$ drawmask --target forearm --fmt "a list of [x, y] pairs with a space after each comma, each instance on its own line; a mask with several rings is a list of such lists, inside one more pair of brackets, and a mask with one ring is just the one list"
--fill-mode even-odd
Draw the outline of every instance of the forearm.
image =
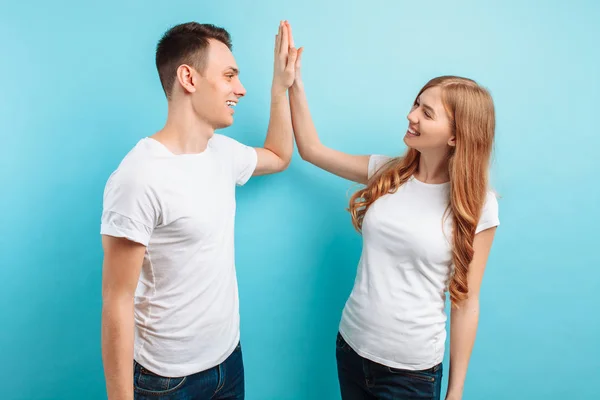
[[269, 124], [265, 141], [263, 147], [278, 156], [282, 161], [284, 169], [290, 163], [293, 151], [293, 133], [291, 121], [290, 106], [285, 92], [272, 92], [271, 97], [271, 107]]
[[292, 117], [292, 123], [298, 149], [300, 156], [305, 160], [314, 163], [314, 157], [318, 153], [318, 149], [322, 146], [318, 134], [311, 116], [305, 91], [302, 83], [294, 83], [290, 88], [290, 105]]
[[476, 336], [479, 316], [479, 298], [472, 298], [462, 303], [459, 308], [453, 308], [451, 311], [450, 353], [450, 364], [448, 390], [448, 394], [460, 398], [462, 395], [469, 362]]
[[105, 301], [103, 305], [102, 314], [102, 354], [106, 383], [106, 387], [109, 400], [133, 400], [133, 358], [134, 324], [133, 301], [129, 300], [121, 300]]
[[295, 82], [290, 89], [290, 104], [293, 128], [299, 153], [302, 159], [324, 170], [341, 177], [362, 184], [366, 184], [368, 176], [368, 168], [369, 156], [361, 155], [353, 155], [332, 149], [322, 144], [319, 137], [311, 117], [305, 92], [301, 83]]

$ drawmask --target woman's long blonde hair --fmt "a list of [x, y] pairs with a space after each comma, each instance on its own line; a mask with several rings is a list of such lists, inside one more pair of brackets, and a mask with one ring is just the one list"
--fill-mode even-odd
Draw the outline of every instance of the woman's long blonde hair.
[[[428, 88], [437, 87], [442, 88], [442, 100], [451, 124], [452, 133], [456, 138], [456, 147], [449, 147], [449, 161], [450, 189], [449, 210], [453, 219], [452, 258], [454, 270], [449, 286], [451, 301], [454, 306], [468, 297], [467, 271], [474, 255], [473, 244], [476, 229], [488, 190], [488, 173], [494, 138], [495, 126], [495, 114], [493, 101], [488, 91], [470, 79], [453, 76], [443, 76], [432, 79], [420, 91], [417, 98]], [[372, 203], [385, 194], [394, 192], [418, 171], [420, 152], [410, 148], [404, 156], [394, 159], [370, 180], [365, 188], [356, 192], [350, 199], [349, 208], [355, 228], [361, 233], [365, 214]]]

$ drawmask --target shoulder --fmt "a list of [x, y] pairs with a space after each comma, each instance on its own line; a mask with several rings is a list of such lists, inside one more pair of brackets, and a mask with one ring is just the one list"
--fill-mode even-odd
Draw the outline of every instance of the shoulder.
[[219, 134], [214, 134], [212, 138], [209, 141], [209, 147], [216, 149], [229, 149], [237, 147], [242, 145], [240, 142], [233, 138], [225, 135]]
[[155, 179], [153, 179], [149, 169], [136, 166], [121, 165], [114, 171], [110, 175], [106, 184], [106, 189], [118, 187], [132, 189], [148, 188], [154, 186]]
[[369, 179], [382, 169], [389, 162], [395, 158], [383, 155], [374, 154], [369, 156], [368, 169], [368, 177]]
[[497, 194], [493, 191], [489, 190], [486, 195], [478, 225], [476, 229], [476, 234], [486, 229], [500, 225], [499, 214], [499, 206], [497, 198], [498, 198]]
[[483, 207], [483, 210], [489, 212], [495, 212], [497, 215], [499, 209], [498, 196], [496, 192], [492, 190], [488, 190], [486, 194], [486, 196]]
[[148, 191], [155, 186], [159, 176], [159, 169], [156, 162], [145, 147], [143, 141], [140, 141], [134, 148], [129, 151], [119, 164], [117, 168], [111, 173], [106, 183], [105, 194], [111, 191], [142, 192]]

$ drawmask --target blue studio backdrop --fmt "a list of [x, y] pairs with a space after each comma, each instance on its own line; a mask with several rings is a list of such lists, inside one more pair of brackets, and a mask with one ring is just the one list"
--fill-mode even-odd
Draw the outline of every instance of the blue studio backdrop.
[[[464, 399], [600, 399], [600, 311], [600, 263], [597, 251], [600, 195], [597, 120], [599, 81], [600, 4], [594, 1], [494, 2], [432, 0], [428, 2], [347, 0], [282, 2], [278, 1], [49, 1], [3, 2], [0, 7], [0, 276], [0, 383], [2, 400], [106, 399], [100, 347], [101, 280], [102, 253], [99, 226], [104, 184], [121, 159], [140, 138], [153, 134], [166, 120], [166, 104], [154, 65], [154, 48], [162, 33], [174, 24], [193, 20], [221, 25], [230, 31], [247, 96], [238, 104], [235, 125], [221, 132], [250, 145], [262, 145], [268, 122], [273, 42], [280, 19], [291, 21], [297, 45], [304, 46], [303, 73], [313, 116], [324, 144], [354, 154], [402, 154], [407, 111], [420, 87], [435, 75], [454, 74], [472, 77], [488, 88], [496, 101], [497, 137], [491, 181], [500, 195], [500, 223], [482, 287], [480, 327], [465, 387]], [[356, 186], [307, 164], [295, 153], [290, 168], [280, 175], [255, 178], [238, 191], [236, 250], [248, 400], [340, 399], [335, 362], [335, 337], [343, 306], [352, 286], [362, 243], [344, 207]]]

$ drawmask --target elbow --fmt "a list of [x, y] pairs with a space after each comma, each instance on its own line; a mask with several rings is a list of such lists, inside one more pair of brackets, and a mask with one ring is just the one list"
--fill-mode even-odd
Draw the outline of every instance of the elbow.
[[455, 312], [468, 313], [478, 313], [480, 308], [479, 295], [478, 293], [469, 294], [467, 298], [459, 302], [455, 307]]
[[280, 154], [275, 154], [276, 158], [273, 163], [271, 167], [271, 173], [279, 173], [285, 171], [289, 166], [291, 162], [291, 154], [282, 155]]
[[314, 155], [316, 151], [316, 147], [314, 146], [298, 146], [298, 152], [302, 160], [311, 163], [314, 158]]
[[307, 153], [306, 152], [299, 149], [298, 148], [298, 152], [300, 157], [303, 161], [309, 161], [307, 157]]
[[282, 172], [286, 170], [289, 166], [291, 162], [291, 155], [290, 157], [283, 159], [281, 159], [281, 161], [279, 164], [277, 172]]
[[111, 309], [127, 307], [134, 305], [135, 290], [130, 289], [111, 285], [103, 285], [102, 292], [102, 309]]
[[302, 148], [298, 148], [298, 152], [300, 156], [303, 161], [308, 161], [309, 163], [310, 159], [309, 152]]
[[280, 158], [280, 172], [284, 171], [290, 166], [293, 153], [293, 147], [290, 147]]

